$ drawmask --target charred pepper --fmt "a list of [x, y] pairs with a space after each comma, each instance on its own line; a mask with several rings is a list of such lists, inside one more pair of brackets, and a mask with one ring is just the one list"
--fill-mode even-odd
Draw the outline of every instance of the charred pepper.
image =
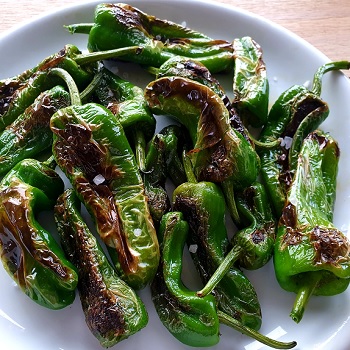
[[75, 267], [66, 259], [62, 250], [51, 234], [40, 225], [35, 216], [40, 212], [53, 208], [58, 196], [63, 192], [64, 186], [63, 181], [51, 167], [34, 159], [26, 159], [15, 165], [3, 178], [0, 185], [0, 247], [2, 263], [5, 269], [26, 295], [39, 304], [50, 309], [60, 309], [66, 307], [74, 301], [78, 277]]
[[85, 205], [95, 221], [98, 233], [107, 246], [112, 259], [121, 277], [131, 286], [136, 289], [143, 288], [153, 277], [157, 269], [159, 258], [159, 247], [153, 222], [149, 210], [142, 180], [135, 158], [121, 125], [113, 113], [105, 107], [95, 103], [80, 104], [79, 93], [70, 76], [64, 71], [58, 69], [54, 72], [66, 76], [72, 92], [72, 106], [60, 110], [52, 116], [50, 127], [54, 134], [53, 153], [57, 163], [70, 181], [79, 198]]
[[36, 99], [33, 104], [28, 107], [16, 120], [5, 128], [0, 134], [0, 175], [4, 174], [12, 168], [17, 163], [21, 160], [38, 156], [42, 152], [50, 148], [52, 144], [52, 133], [50, 129], [50, 117], [58, 110], [69, 105], [70, 101], [69, 93], [62, 87], [58, 85], [53, 88], [40, 94]]
[[182, 212], [172, 212], [165, 214], [162, 220], [159, 232], [159, 239], [161, 243], [161, 261], [156, 276], [151, 285], [152, 297], [157, 312], [163, 324], [175, 338], [187, 345], [197, 347], [205, 347], [212, 346], [218, 343], [220, 339], [220, 322], [271, 347], [279, 349], [289, 349], [296, 346], [296, 342], [292, 342], [284, 343], [267, 337], [250, 328], [243, 325], [235, 319], [217, 309], [216, 301], [214, 295], [208, 295], [202, 298], [198, 297], [195, 292], [187, 288], [182, 281], [183, 250], [189, 233], [189, 225], [183, 218]]
[[137, 56], [131, 55], [124, 56], [124, 59], [147, 66], [154, 67], [158, 67], [170, 58], [177, 56], [183, 56], [195, 59], [204, 64], [210, 71], [215, 72], [233, 69], [233, 50], [232, 43], [224, 40], [214, 40], [201, 33], [182, 26], [173, 22], [156, 18], [143, 12], [138, 9], [126, 4], [119, 3], [117, 4], [100, 4], [96, 6], [95, 12], [94, 23], [88, 24], [74, 24], [66, 27], [73, 33], [82, 33], [89, 34], [88, 47], [89, 51], [100, 51], [136, 45], [143, 48], [142, 54]]
[[144, 305], [133, 289], [120, 279], [106, 257], [99, 243], [87, 226], [80, 213], [80, 202], [72, 189], [67, 189], [59, 198], [55, 208], [55, 219], [63, 248], [68, 258], [77, 268], [79, 276], [78, 288], [87, 326], [104, 347], [110, 347], [134, 334], [147, 325], [148, 319], [147, 312]]
[[288, 291], [298, 293], [291, 314], [292, 319], [297, 322], [301, 320], [308, 301], [311, 295], [334, 295], [342, 292], [348, 287], [350, 280], [350, 244], [346, 236], [332, 224], [332, 217], [335, 194], [336, 178], [339, 155], [339, 149], [337, 144], [331, 136], [319, 131], [315, 131], [307, 136], [302, 145], [295, 174], [286, 201], [279, 224], [274, 254], [274, 263], [276, 276], [281, 287]]
[[235, 233], [231, 241], [232, 247], [219, 267], [212, 275], [207, 283], [198, 293], [201, 297], [211, 292], [230, 268], [235, 263], [244, 268], [252, 270], [261, 268], [271, 259], [274, 248], [277, 223], [273, 215], [266, 192], [262, 184], [256, 182], [237, 195], [237, 208], [242, 220], [242, 224], [244, 228]]
[[261, 175], [266, 188], [273, 205], [276, 217], [280, 217], [286, 198], [286, 193], [291, 183], [297, 160], [301, 144], [306, 136], [317, 128], [327, 117], [329, 113], [329, 108], [327, 103], [320, 98], [322, 77], [324, 73], [329, 71], [350, 68], [350, 63], [345, 61], [327, 63], [319, 68], [314, 76], [313, 86], [311, 91], [304, 86], [295, 85], [282, 93], [273, 105], [269, 113], [267, 122], [261, 133], [259, 140], [263, 142], [272, 142], [279, 138], [283, 141], [275, 148], [257, 150], [261, 160]]

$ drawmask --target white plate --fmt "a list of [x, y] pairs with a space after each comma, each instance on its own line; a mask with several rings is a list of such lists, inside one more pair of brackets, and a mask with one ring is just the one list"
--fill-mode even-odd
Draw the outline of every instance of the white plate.
[[[231, 40], [235, 37], [249, 35], [262, 45], [268, 70], [271, 92], [271, 103], [283, 91], [293, 84], [301, 84], [312, 79], [314, 71], [327, 60], [325, 56], [298, 37], [278, 26], [261, 18], [233, 7], [202, 1], [155, 1], [129, 0], [130, 3], [151, 14], [187, 25], [212, 37]], [[349, 349], [350, 339], [350, 291], [334, 297], [312, 297], [301, 324], [296, 324], [290, 319], [289, 315], [295, 295], [282, 290], [275, 280], [272, 263], [262, 269], [248, 274], [256, 288], [260, 299], [263, 315], [262, 333], [272, 335], [284, 341], [296, 340], [298, 344], [296, 349], [309, 350], [313, 349], [342, 350]], [[20, 292], [1, 266], [0, 269], [0, 318], [1, 348], [9, 350], [42, 350], [46, 349], [75, 350], [101, 350], [99, 343], [90, 333], [86, 326], [78, 297], [71, 307], [58, 311], [47, 310], [37, 305]], [[62, 28], [64, 24], [92, 21], [95, 1], [46, 15], [7, 33], [0, 40], [0, 79], [14, 75], [37, 64], [40, 60], [63, 47], [67, 43], [77, 44], [83, 50], [86, 46], [86, 35], [70, 35]], [[335, 224], [346, 232], [350, 223], [348, 214], [350, 205], [350, 150], [348, 146], [350, 127], [350, 85], [347, 78], [339, 73], [330, 73], [324, 79], [322, 97], [329, 103], [331, 112], [329, 117], [323, 125], [323, 129], [330, 132], [339, 142], [341, 150], [337, 199], [335, 213]], [[148, 289], [139, 293], [147, 305], [150, 319], [148, 326], [140, 332], [114, 347], [121, 350], [165, 350], [191, 349], [180, 343], [167, 332], [160, 322], [152, 304]], [[230, 349], [255, 350], [267, 348], [222, 325], [222, 335], [220, 343], [212, 349], [226, 350]], [[129, 78], [138, 82], [134, 75]]]

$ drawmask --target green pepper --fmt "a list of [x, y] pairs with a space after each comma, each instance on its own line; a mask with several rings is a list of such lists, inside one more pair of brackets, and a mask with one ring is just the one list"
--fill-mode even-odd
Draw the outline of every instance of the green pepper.
[[62, 180], [55, 171], [45, 164], [33, 159], [27, 159], [18, 163], [5, 175], [0, 184], [0, 249], [2, 262], [5, 269], [23, 292], [38, 304], [51, 309], [61, 309], [71, 304], [74, 300], [78, 277], [75, 267], [66, 259], [62, 250], [51, 234], [40, 225], [36, 218], [39, 212], [53, 208], [57, 198], [63, 191], [64, 185]]
[[6, 106], [3, 112], [0, 116], [0, 131], [4, 130], [5, 127], [10, 124], [29, 107], [42, 92], [62, 83], [61, 79], [54, 75], [49, 74], [50, 69], [57, 67], [67, 70], [72, 76], [74, 80], [80, 89], [85, 88], [91, 81], [95, 73], [97, 67], [96, 62], [103, 59], [120, 56], [128, 52], [134, 52], [140, 49], [135, 47], [121, 50], [114, 50], [101, 53], [81, 54], [80, 50], [75, 46], [71, 45], [66, 45], [62, 50], [46, 58], [30, 71], [33, 74], [26, 72], [22, 75], [27, 78], [23, 84], [11, 94], [6, 97]]
[[183, 251], [189, 232], [189, 225], [183, 218], [182, 212], [170, 212], [163, 216], [159, 232], [159, 239], [161, 243], [161, 261], [156, 276], [151, 285], [152, 298], [157, 312], [163, 324], [173, 336], [186, 345], [197, 347], [207, 347], [212, 346], [218, 343], [220, 339], [220, 322], [269, 346], [279, 349], [288, 349], [296, 346], [296, 342], [283, 343], [269, 338], [243, 325], [232, 317], [217, 309], [215, 297], [210, 295], [200, 298], [192, 291], [185, 286], [182, 280], [182, 264]]
[[165, 188], [166, 178], [167, 180], [166, 167], [166, 147], [164, 137], [161, 133], [155, 135], [149, 143], [148, 148], [145, 165], [145, 170], [143, 173], [143, 178], [146, 194], [151, 215], [156, 228], [158, 228], [161, 219], [164, 214], [170, 210], [170, 200]]
[[268, 120], [261, 133], [259, 140], [263, 142], [270, 142], [279, 138], [283, 141], [280, 145], [274, 148], [258, 150], [261, 161], [261, 175], [273, 205], [276, 217], [280, 217], [286, 198], [286, 193], [291, 183], [302, 141], [308, 134], [316, 129], [327, 117], [329, 113], [328, 104], [319, 97], [321, 90], [321, 82], [323, 74], [329, 71], [343, 69], [349, 69], [350, 63], [346, 61], [328, 63], [320, 67], [314, 76], [313, 86], [311, 91], [304, 86], [295, 85], [282, 93], [273, 105], [268, 116]]
[[59, 109], [68, 106], [70, 102], [69, 94], [60, 85], [42, 93], [35, 99], [34, 103], [27, 108], [17, 119], [3, 130], [0, 134], [0, 175], [4, 174], [12, 168], [17, 163], [21, 160], [37, 156], [43, 151], [49, 148], [52, 144], [52, 133], [49, 126], [51, 116]]
[[55, 208], [55, 219], [63, 248], [68, 258], [77, 268], [79, 275], [78, 288], [86, 322], [90, 330], [104, 347], [110, 347], [129, 337], [145, 327], [148, 321], [148, 316], [144, 304], [134, 291], [118, 276], [105, 255], [102, 248], [85, 223], [80, 213], [80, 202], [72, 189], [67, 189], [59, 198]]
[[255, 181], [259, 170], [259, 159], [252, 145], [240, 134], [230, 126], [229, 113], [220, 97], [205, 85], [189, 79], [180, 77], [162, 77], [148, 84], [145, 91], [146, 98], [153, 112], [157, 114], [172, 116], [187, 128], [194, 148], [188, 152], [192, 162], [195, 175], [198, 180], [220, 183], [224, 188], [230, 212], [235, 222], [239, 222], [239, 217], [235, 207], [233, 191], [245, 188]]
[[262, 184], [256, 182], [237, 195], [237, 208], [242, 220], [244, 228], [235, 233], [231, 241], [232, 247], [219, 267], [212, 275], [207, 283], [198, 293], [201, 297], [211, 292], [234, 263], [236, 263], [241, 267], [251, 270], [258, 269], [265, 265], [271, 259], [274, 248], [276, 226], [276, 222], [272, 214], [272, 210], [268, 200], [267, 194]]
[[145, 164], [145, 156], [144, 152], [145, 144], [150, 141], [153, 136], [155, 131], [156, 121], [147, 104], [144, 98], [143, 89], [121, 78], [110, 71], [106, 68], [102, 68], [99, 72], [100, 78], [94, 89], [94, 93], [97, 97], [97, 102], [108, 108], [116, 115], [124, 130], [129, 140], [130, 144], [134, 146], [137, 160], [141, 170], [144, 170]]
[[94, 23], [90, 24], [74, 24], [66, 27], [73, 33], [84, 33], [89, 34], [88, 47], [89, 51], [101, 51], [135, 45], [143, 48], [142, 52], [139, 56], [131, 55], [124, 56], [124, 59], [147, 66], [154, 67], [159, 67], [170, 58], [177, 56], [183, 56], [195, 59], [201, 62], [212, 72], [218, 72], [233, 69], [233, 48], [230, 42], [222, 40], [214, 40], [198, 32], [169, 21], [156, 18], [143, 12], [138, 9], [126, 4], [118, 4], [100, 4], [96, 6], [95, 12]]
[[332, 217], [335, 194], [334, 194], [339, 154], [338, 146], [331, 136], [319, 131], [315, 131], [305, 138], [299, 156], [297, 168], [290, 188], [287, 194], [287, 198], [279, 224], [274, 254], [274, 265], [277, 280], [284, 290], [298, 293], [291, 314], [292, 319], [297, 322], [301, 320], [308, 301], [311, 295], [323, 295], [328, 296], [341, 293], [348, 287], [350, 280], [350, 244], [346, 236], [332, 224]]
[[113, 113], [105, 107], [95, 103], [80, 104], [79, 93], [70, 76], [56, 68], [55, 73], [65, 75], [72, 92], [72, 106], [60, 110], [52, 116], [50, 126], [53, 133], [53, 153], [57, 163], [70, 181], [79, 198], [85, 205], [95, 221], [98, 233], [107, 246], [112, 259], [119, 274], [129, 285], [136, 289], [143, 288], [153, 277], [157, 269], [159, 258], [159, 247], [153, 222], [150, 215], [142, 179], [135, 158], [122, 127]]
[[245, 124], [255, 127], [261, 127], [266, 123], [268, 114], [269, 94], [269, 85], [267, 77], [265, 62], [263, 60], [263, 53], [259, 44], [250, 37], [242, 37], [234, 40], [233, 44], [235, 55], [235, 61], [233, 83], [233, 91], [234, 95], [232, 103], [237, 109], [240, 116]]

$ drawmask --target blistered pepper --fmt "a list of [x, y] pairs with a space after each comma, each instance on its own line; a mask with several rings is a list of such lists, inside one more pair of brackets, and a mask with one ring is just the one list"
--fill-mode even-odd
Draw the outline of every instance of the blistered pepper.
[[207, 181], [219, 183], [223, 186], [230, 212], [235, 222], [239, 222], [239, 218], [234, 201], [234, 191], [243, 189], [255, 181], [259, 170], [259, 160], [257, 154], [251, 144], [238, 132], [230, 126], [229, 113], [221, 98], [205, 85], [186, 78], [172, 76], [160, 78], [148, 84], [145, 90], [145, 96], [153, 112], [162, 115], [170, 115], [184, 125], [189, 132], [193, 147], [188, 153], [191, 159], [196, 178], [200, 181]]
[[182, 212], [171, 212], [164, 215], [162, 220], [159, 232], [159, 239], [161, 243], [161, 261], [156, 276], [151, 285], [152, 297], [156, 310], [163, 324], [173, 336], [186, 345], [197, 347], [207, 347], [212, 346], [218, 343], [220, 339], [220, 322], [271, 347], [279, 349], [289, 349], [296, 346], [296, 342], [290, 342], [286, 343], [274, 340], [265, 336], [250, 328], [243, 325], [235, 319], [229, 316], [217, 308], [217, 303], [213, 295], [208, 295], [200, 299], [196, 293], [185, 286], [182, 280], [183, 252], [189, 232], [189, 225], [183, 218]]
[[297, 322], [301, 320], [308, 301], [311, 295], [323, 295], [328, 296], [341, 293], [348, 287], [350, 280], [350, 244], [347, 238], [332, 222], [332, 216], [335, 197], [336, 178], [339, 155], [339, 149], [337, 144], [331, 136], [319, 131], [315, 131], [307, 136], [302, 145], [293, 181], [287, 194], [287, 198], [279, 224], [274, 254], [274, 266], [277, 279], [282, 288], [288, 291], [298, 293], [291, 314], [292, 319]]
[[145, 327], [148, 321], [148, 316], [144, 305], [133, 289], [128, 286], [115, 272], [99, 243], [84, 221], [80, 213], [80, 202], [72, 189], [67, 189], [59, 198], [55, 208], [55, 219], [62, 246], [69, 260], [76, 266], [79, 276], [78, 290], [86, 322], [90, 330], [104, 347], [110, 347], [129, 337]]
[[258, 150], [261, 161], [261, 175], [273, 205], [276, 217], [280, 217], [286, 198], [286, 193], [291, 183], [296, 166], [301, 144], [306, 136], [317, 128], [327, 117], [329, 113], [329, 109], [328, 104], [319, 97], [321, 92], [323, 74], [329, 71], [343, 69], [349, 69], [350, 63], [346, 61], [328, 63], [320, 67], [314, 76], [313, 86], [311, 90], [302, 85], [295, 85], [283, 92], [273, 105], [269, 113], [267, 122], [261, 133], [259, 140], [263, 142], [272, 142], [280, 138], [282, 141], [277, 147]]
[[230, 42], [223, 40], [214, 40], [201, 33], [167, 20], [163, 20], [147, 14], [129, 5], [121, 3], [115, 4], [98, 4], [95, 10], [94, 23], [88, 24], [74, 24], [66, 27], [73, 33], [84, 33], [89, 34], [88, 47], [89, 51], [101, 51], [135, 45], [143, 48], [142, 52], [139, 56], [131, 55], [124, 56], [124, 59], [147, 66], [154, 67], [158, 67], [170, 58], [177, 56], [183, 56], [195, 59], [204, 64], [210, 71], [215, 72], [233, 69], [233, 48]]
[[29, 107], [40, 94], [42, 92], [62, 84], [61, 78], [48, 74], [50, 70], [55, 67], [64, 69], [69, 72], [80, 89], [85, 88], [91, 81], [95, 73], [97, 67], [96, 62], [103, 59], [119, 56], [129, 52], [134, 52], [140, 49], [135, 47], [121, 50], [116, 50], [99, 53], [94, 53], [82, 54], [80, 50], [74, 45], [66, 45], [62, 50], [46, 58], [31, 70], [23, 72], [24, 82], [17, 89], [9, 88], [9, 84], [11, 85], [12, 78], [9, 83], [0, 84], [0, 93], [1, 99], [5, 101], [5, 105], [0, 108], [0, 131], [10, 124]]
[[[67, 76], [72, 92], [72, 106], [60, 110], [52, 116], [50, 127], [54, 134], [53, 153], [58, 164], [67, 177], [78, 194], [79, 199], [83, 202], [94, 219], [98, 233], [107, 246], [112, 259], [121, 277], [131, 286], [137, 289], [143, 288], [153, 277], [157, 269], [159, 258], [159, 247], [153, 222], [149, 210], [141, 175], [133, 153], [121, 125], [113, 113], [105, 107], [95, 103], [80, 104], [79, 94], [72, 80]], [[66, 72], [56, 69], [56, 73], [65, 76]]]
[[58, 85], [53, 88], [40, 94], [35, 100], [33, 104], [28, 107], [16, 120], [5, 128], [0, 134], [0, 176], [9, 171], [13, 166], [21, 160], [38, 156], [42, 152], [50, 148], [52, 144], [52, 133], [49, 126], [51, 116], [59, 109], [68, 106], [70, 103], [69, 93], [62, 87]]
[[266, 192], [262, 184], [256, 182], [237, 195], [237, 206], [238, 212], [241, 218], [242, 228], [235, 233], [231, 241], [232, 247], [225, 257], [225, 258], [218, 268], [212, 275], [207, 283], [198, 293], [201, 297], [211, 292], [230, 268], [234, 264], [250, 270], [258, 269], [265, 265], [271, 258], [273, 253], [275, 241], [276, 229], [277, 224], [272, 212]]
[[115, 114], [122, 126], [127, 136], [130, 143], [135, 150], [135, 155], [141, 170], [145, 170], [145, 149], [146, 143], [150, 141], [153, 136], [155, 131], [156, 121], [147, 104], [144, 97], [143, 90], [130, 82], [121, 78], [106, 68], [102, 68], [97, 74], [99, 76], [98, 81], [94, 88], [94, 93], [97, 98], [97, 102], [108, 108]]
[[61, 309], [71, 304], [74, 300], [78, 277], [75, 267], [67, 260], [62, 250], [51, 234], [41, 226], [36, 217], [39, 212], [53, 208], [57, 198], [63, 191], [64, 187], [63, 181], [51, 167], [34, 159], [27, 159], [16, 164], [2, 180], [0, 186], [0, 246], [1, 258], [4, 268], [17, 284], [22, 291], [38, 304], [51, 309]]

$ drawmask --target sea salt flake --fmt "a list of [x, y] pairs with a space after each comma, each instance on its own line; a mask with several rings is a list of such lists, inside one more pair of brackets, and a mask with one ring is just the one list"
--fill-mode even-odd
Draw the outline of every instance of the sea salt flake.
[[104, 179], [103, 175], [99, 174], [95, 176], [93, 180], [93, 181], [95, 185], [99, 185], [103, 183], [105, 181], [105, 177]]
[[198, 245], [197, 244], [193, 244], [189, 246], [189, 252], [192, 253], [196, 253], [198, 249]]
[[134, 230], [134, 235], [137, 237], [141, 236], [142, 230], [139, 228], [138, 228]]

